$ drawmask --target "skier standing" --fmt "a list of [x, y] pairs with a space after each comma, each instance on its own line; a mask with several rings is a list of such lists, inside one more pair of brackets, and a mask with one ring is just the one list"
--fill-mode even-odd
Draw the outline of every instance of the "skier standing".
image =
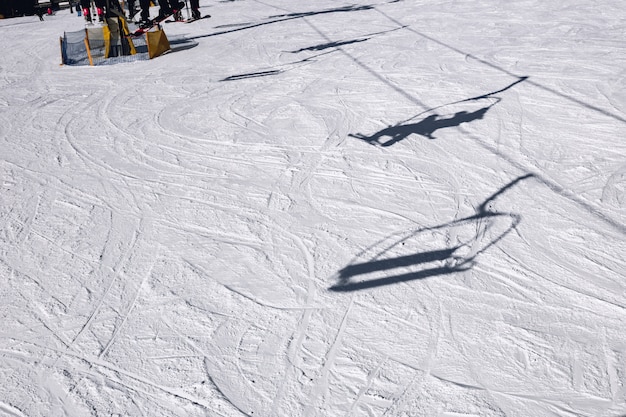
[[[185, 6], [184, 2], [177, 0], [160, 0], [158, 1], [160, 9], [158, 16], [155, 20], [162, 20], [180, 10]], [[147, 27], [152, 24], [149, 18], [149, 14], [150, 0], [140, 0], [141, 15], [141, 26]]]
[[191, 7], [192, 13], [192, 18], [195, 19], [200, 19], [201, 17], [201, 15], [199, 9], [199, 0], [190, 0]]
[[184, 8], [185, 4], [184, 2], [177, 0], [159, 0], [159, 4], [160, 8], [158, 18], [156, 18], [160, 20], [165, 18], [171, 15]]
[[92, 21], [90, 9], [90, 1], [92, 0], [80, 0], [80, 6], [82, 9], [85, 20], [89, 23], [93, 22]]
[[135, 8], [135, 0], [127, 0], [128, 12], [129, 13], [128, 18], [129, 20], [133, 20], [132, 19], [136, 13]]
[[146, 25], [149, 21], [149, 14], [150, 0], [139, 0], [140, 8], [141, 10], [140, 15], [141, 21], [141, 25]]

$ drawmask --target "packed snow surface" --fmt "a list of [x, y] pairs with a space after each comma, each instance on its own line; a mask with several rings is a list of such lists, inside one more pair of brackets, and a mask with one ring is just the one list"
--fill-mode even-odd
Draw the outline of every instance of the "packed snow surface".
[[196, 45], [151, 60], [92, 67], [60, 65], [59, 36], [84, 28], [84, 20], [64, 9], [40, 22], [37, 16], [0, 20], [0, 416], [219, 416], [316, 417], [339, 416], [501, 416], [618, 417], [626, 415], [626, 9], [621, 1], [373, 0], [203, 0], [200, 11], [213, 17], [190, 24], [164, 24], [165, 34], [193, 40]]

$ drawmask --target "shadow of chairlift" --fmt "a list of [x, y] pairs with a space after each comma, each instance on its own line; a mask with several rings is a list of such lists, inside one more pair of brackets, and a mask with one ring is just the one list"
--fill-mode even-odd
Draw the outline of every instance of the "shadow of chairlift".
[[[469, 270], [474, 266], [478, 257], [499, 242], [518, 226], [522, 217], [514, 213], [492, 211], [493, 203], [496, 198], [521, 181], [535, 176], [528, 174], [516, 179], [500, 189], [481, 204], [475, 215], [443, 224], [394, 234], [374, 244], [356, 257], [371, 260], [351, 264], [343, 268], [333, 277], [337, 282], [328, 289], [335, 292], [351, 292], [407, 282], [431, 277], [448, 275]], [[418, 251], [409, 255], [404, 254], [412, 247]], [[454, 246], [449, 246], [449, 240], [454, 240]], [[435, 249], [419, 250], [425, 247], [430, 247]]]

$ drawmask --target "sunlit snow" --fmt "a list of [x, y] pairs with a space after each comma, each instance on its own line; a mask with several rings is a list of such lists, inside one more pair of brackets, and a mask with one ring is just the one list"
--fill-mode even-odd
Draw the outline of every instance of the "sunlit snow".
[[167, 36], [188, 38], [198, 45], [150, 60], [102, 66], [60, 66], [59, 36], [84, 28], [84, 20], [64, 9], [40, 22], [36, 15], [0, 21], [0, 416], [92, 416], [443, 417], [626, 416], [626, 11], [622, 1], [538, 1], [201, 0], [201, 12], [213, 16], [191, 24], [163, 24]]

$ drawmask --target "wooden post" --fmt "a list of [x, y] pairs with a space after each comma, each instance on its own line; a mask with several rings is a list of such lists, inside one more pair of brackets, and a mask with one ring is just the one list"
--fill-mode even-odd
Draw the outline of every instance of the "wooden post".
[[84, 40], [87, 52], [88, 57], [90, 64], [90, 66], [93, 66], [93, 60], [91, 54], [89, 42], [88, 37], [88, 30], [89, 29], [85, 28], [85, 38]]
[[63, 51], [63, 37], [59, 37], [60, 43], [61, 61], [61, 66], [65, 64], [64, 56]]

